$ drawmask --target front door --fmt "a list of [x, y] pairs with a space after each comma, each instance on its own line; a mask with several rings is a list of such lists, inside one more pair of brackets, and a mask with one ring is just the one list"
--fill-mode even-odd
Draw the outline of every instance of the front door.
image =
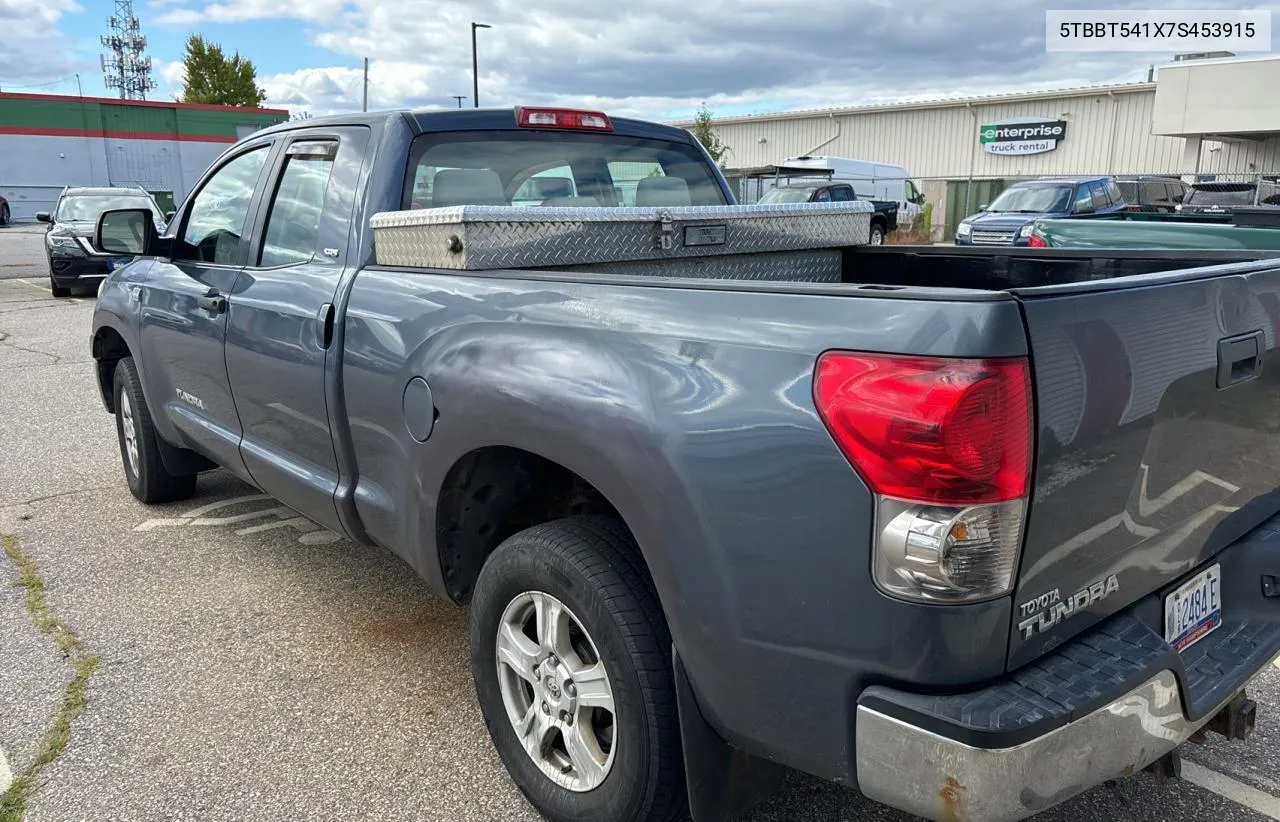
[[261, 143], [228, 158], [207, 178], [193, 196], [174, 233], [172, 258], [155, 260], [145, 281], [133, 291], [140, 305], [140, 333], [144, 388], [153, 417], [164, 438], [199, 452], [244, 477], [246, 471], [238, 453], [241, 429], [232, 395], [224, 355], [228, 301], [240, 273], [247, 248], [244, 231], [255, 202], [255, 192], [271, 151], [271, 143]]
[[331, 431], [326, 374], [340, 365], [329, 352], [333, 337], [335, 292], [347, 266], [347, 247], [368, 131], [361, 126], [332, 129], [306, 129], [294, 132], [272, 166], [263, 205], [255, 222], [248, 260], [230, 305], [226, 350], [227, 369], [244, 433], [239, 451], [257, 486], [320, 524], [341, 532], [333, 497], [340, 477]]

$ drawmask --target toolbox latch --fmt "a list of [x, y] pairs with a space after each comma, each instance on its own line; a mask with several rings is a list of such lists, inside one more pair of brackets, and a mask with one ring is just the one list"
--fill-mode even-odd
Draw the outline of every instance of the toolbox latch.
[[665, 210], [659, 212], [655, 243], [655, 247], [665, 251], [669, 251], [675, 248], [676, 242], [675, 226], [670, 214]]

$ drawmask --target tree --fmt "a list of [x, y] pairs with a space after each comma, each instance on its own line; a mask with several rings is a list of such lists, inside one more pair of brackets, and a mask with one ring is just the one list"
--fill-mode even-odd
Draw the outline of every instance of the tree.
[[704, 102], [696, 114], [693, 125], [689, 130], [704, 147], [715, 162], [720, 166], [723, 157], [730, 151], [729, 147], [722, 142], [716, 133], [712, 124], [713, 118], [710, 110]]
[[265, 98], [265, 91], [256, 85], [256, 70], [251, 60], [241, 57], [237, 51], [228, 59], [219, 45], [205, 40], [201, 35], [193, 34], [187, 39], [183, 58], [184, 68], [184, 86], [181, 102], [250, 107], [259, 107]]

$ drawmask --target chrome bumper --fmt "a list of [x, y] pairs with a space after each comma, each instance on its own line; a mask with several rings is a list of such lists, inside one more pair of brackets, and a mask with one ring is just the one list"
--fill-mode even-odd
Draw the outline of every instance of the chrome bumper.
[[1166, 670], [1122, 697], [1084, 717], [1017, 746], [999, 749], [974, 748], [859, 705], [856, 720], [856, 761], [859, 788], [868, 798], [929, 819], [950, 822], [1000, 822], [1023, 819], [1110, 779], [1133, 774], [1174, 749], [1209, 721], [1216, 711], [1193, 723], [1185, 718], [1174, 673]]

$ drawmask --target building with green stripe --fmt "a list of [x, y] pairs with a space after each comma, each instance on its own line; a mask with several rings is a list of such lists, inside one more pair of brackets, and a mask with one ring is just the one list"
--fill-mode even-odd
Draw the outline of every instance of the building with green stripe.
[[288, 120], [287, 110], [29, 94], [0, 93], [0, 194], [8, 200], [14, 220], [32, 219], [37, 211], [50, 210], [64, 186], [140, 186], [155, 193], [164, 208], [182, 199], [206, 168], [229, 145], [258, 129]]

